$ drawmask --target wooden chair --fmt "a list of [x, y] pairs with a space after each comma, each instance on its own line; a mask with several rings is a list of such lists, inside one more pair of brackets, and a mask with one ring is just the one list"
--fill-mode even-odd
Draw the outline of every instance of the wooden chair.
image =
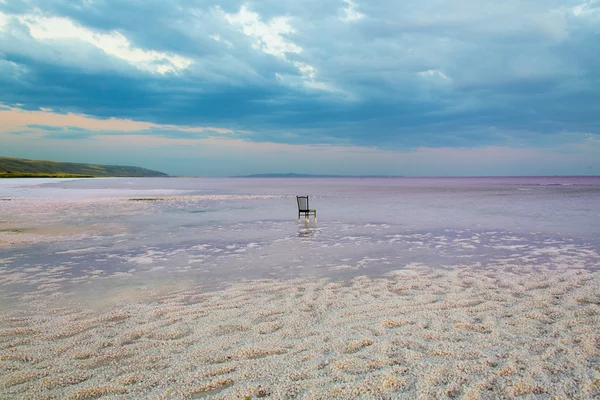
[[317, 214], [316, 210], [312, 209], [309, 208], [308, 196], [295, 196], [297, 197], [298, 209], [298, 222], [300, 222], [300, 217], [303, 213], [305, 217], [305, 221], [308, 222], [310, 214], [313, 214], [315, 222], [316, 222]]

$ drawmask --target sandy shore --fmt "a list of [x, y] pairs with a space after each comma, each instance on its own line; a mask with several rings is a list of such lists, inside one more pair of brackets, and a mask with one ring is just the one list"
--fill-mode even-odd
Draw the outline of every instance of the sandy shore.
[[413, 263], [382, 278], [359, 277], [345, 283], [328, 280], [266, 280], [242, 282], [217, 292], [202, 292], [194, 289], [174, 290], [150, 301], [126, 301], [102, 311], [74, 306], [51, 308], [39, 301], [0, 315], [0, 398], [65, 399], [125, 398], [172, 399], [204, 398], [233, 399], [266, 397], [275, 399], [382, 398], [541, 398], [585, 399], [600, 396], [600, 274], [583, 268], [547, 268], [525, 273], [511, 265], [487, 269], [466, 265], [437, 270]]

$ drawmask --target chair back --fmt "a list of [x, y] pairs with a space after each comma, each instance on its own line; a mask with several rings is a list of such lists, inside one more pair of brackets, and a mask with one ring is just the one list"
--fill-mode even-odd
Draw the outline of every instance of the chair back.
[[308, 211], [309, 209], [308, 200], [308, 196], [297, 196], [298, 207], [299, 211]]

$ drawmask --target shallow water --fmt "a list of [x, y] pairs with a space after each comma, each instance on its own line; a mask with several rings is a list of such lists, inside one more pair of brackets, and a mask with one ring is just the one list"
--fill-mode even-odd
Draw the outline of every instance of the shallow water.
[[[281, 398], [415, 397], [423, 387], [430, 387], [432, 397], [466, 396], [469, 392], [512, 397], [520, 393], [542, 398], [551, 394], [583, 398], [599, 393], [600, 269], [600, 177], [525, 178], [400, 178], [286, 179], [132, 178], [61, 180], [0, 180], [0, 369], [6, 378], [0, 381], [0, 395], [18, 398], [28, 394], [94, 398], [97, 393], [130, 398], [238, 397], [247, 392]], [[155, 373], [151, 366], [131, 384], [125, 384], [139, 356], [160, 359], [166, 366]], [[318, 209], [318, 222], [297, 222], [296, 195], [310, 195], [311, 208]], [[12, 355], [16, 352], [44, 351], [62, 360], [61, 368], [54, 371], [43, 357], [33, 361]], [[516, 343], [534, 345], [553, 334], [554, 344], [522, 354]], [[576, 363], [553, 372], [542, 366], [562, 358], [569, 353]], [[183, 371], [170, 365], [189, 352], [198, 356]], [[261, 363], [279, 371], [272, 376], [249, 373]], [[169, 384], [152, 384], [165, 370], [179, 378]], [[456, 343], [474, 340], [472, 363], [465, 361], [466, 350]], [[84, 360], [88, 360], [90, 375], [73, 376]], [[153, 353], [152, 343], [172, 346], [172, 352]], [[429, 354], [436, 348], [446, 348], [445, 363]], [[528, 372], [520, 372], [516, 359], [529, 356]], [[453, 377], [446, 381], [430, 377], [441, 368]], [[307, 367], [305, 379], [293, 379], [291, 371]], [[226, 363], [229, 367], [217, 374], [200, 372]], [[459, 365], [477, 370], [461, 374], [448, 372]], [[159, 311], [169, 302], [176, 321]], [[573, 341], [579, 338], [587, 343], [583, 355]], [[327, 345], [326, 336], [337, 331], [339, 338]], [[363, 387], [372, 380], [379, 391], [370, 392]], [[136, 331], [136, 325], [144, 331], [132, 339], [122, 339]], [[269, 318], [259, 315], [265, 307], [274, 311]], [[88, 357], [76, 358], [82, 348], [84, 342]], [[127, 349], [146, 349], [133, 357]], [[297, 326], [311, 314], [309, 326]], [[515, 369], [513, 373], [497, 374], [503, 368]], [[208, 340], [218, 330], [220, 341]], [[429, 340], [422, 327], [430, 325]], [[309, 303], [314, 311], [300, 312]], [[52, 383], [64, 376], [65, 384]], [[295, 392], [276, 392], [275, 387]], [[503, 342], [518, 338], [511, 346]]]
[[[416, 261], [433, 267], [468, 262], [485, 264], [492, 259], [521, 257], [552, 245], [557, 251], [575, 245], [584, 252], [571, 258], [594, 269], [595, 265], [585, 251], [598, 251], [600, 240], [600, 178], [549, 178], [400, 178], [378, 179], [225, 179], [169, 178], [60, 180], [0, 180], [1, 197], [9, 200], [0, 202], [0, 242], [5, 272], [21, 272], [35, 281], [36, 269], [64, 268], [59, 277], [99, 276], [103, 278], [129, 272], [132, 280], [170, 277], [208, 286], [242, 279], [316, 277], [346, 278], [361, 275], [377, 276]], [[311, 207], [318, 208], [318, 223], [296, 223], [295, 194], [310, 194]], [[550, 262], [553, 254], [537, 255], [536, 262]], [[22, 295], [23, 286], [11, 295]], [[68, 286], [70, 278], [59, 284]]]

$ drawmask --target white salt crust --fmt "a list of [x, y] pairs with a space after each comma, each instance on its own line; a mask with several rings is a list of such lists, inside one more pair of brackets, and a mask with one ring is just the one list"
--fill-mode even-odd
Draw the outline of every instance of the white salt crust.
[[79, 304], [54, 308], [38, 300], [0, 314], [0, 399], [171, 399], [212, 398], [216, 399], [265, 398], [279, 399], [382, 398], [460, 398], [464, 399], [537, 398], [591, 399], [600, 397], [600, 273], [582, 268], [541, 267], [530, 273], [499, 267], [483, 269], [465, 265], [440, 270], [414, 264], [383, 278], [358, 277], [345, 284], [322, 280], [265, 280], [237, 283], [224, 290], [207, 293], [194, 289], [173, 290], [157, 298], [150, 292], [146, 301], [122, 300], [120, 304], [99, 310], [84, 308]]

